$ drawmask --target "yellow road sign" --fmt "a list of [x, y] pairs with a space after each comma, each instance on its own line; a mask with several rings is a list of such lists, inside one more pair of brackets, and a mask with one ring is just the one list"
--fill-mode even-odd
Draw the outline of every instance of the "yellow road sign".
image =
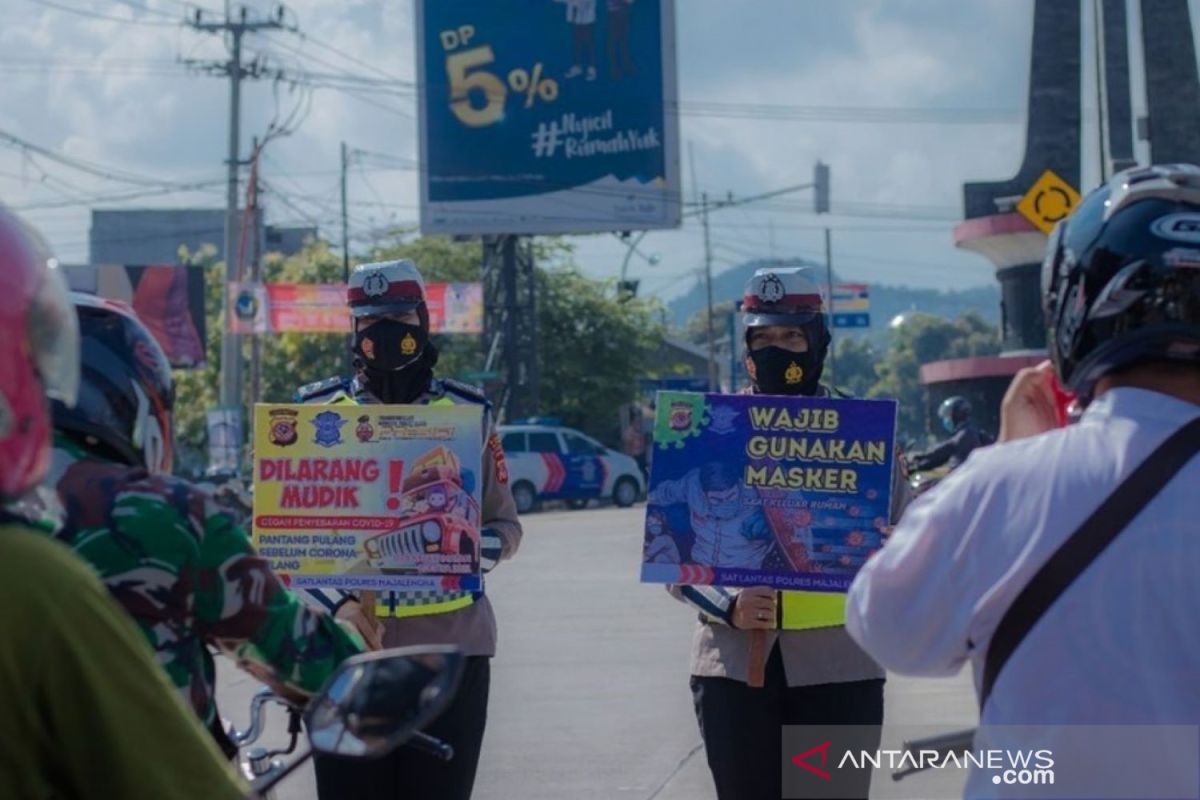
[[1017, 204], [1017, 210], [1044, 233], [1049, 234], [1057, 222], [1067, 217], [1080, 202], [1081, 197], [1077, 191], [1053, 171], [1047, 169]]

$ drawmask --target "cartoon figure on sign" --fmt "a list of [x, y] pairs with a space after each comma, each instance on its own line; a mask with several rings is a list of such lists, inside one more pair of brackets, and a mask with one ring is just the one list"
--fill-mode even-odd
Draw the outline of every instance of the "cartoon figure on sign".
[[776, 548], [775, 538], [757, 501], [757, 490], [745, 488], [739, 481], [735, 468], [723, 462], [711, 462], [688, 472], [682, 479], [660, 482], [651, 492], [647, 512], [665, 515], [667, 506], [686, 504], [690, 513], [690, 526], [695, 538], [691, 551], [691, 562], [711, 567], [753, 569], [761, 569]]
[[760, 494], [764, 501], [764, 512], [778, 545], [779, 551], [790, 565], [793, 570], [804, 571], [810, 567], [810, 556], [814, 551], [813, 515], [807, 508], [789, 508], [778, 504], [786, 494], [778, 491], [765, 491]]
[[341, 428], [347, 423], [340, 415], [332, 411], [323, 411], [315, 416], [312, 422], [316, 430], [314, 442], [323, 447], [332, 447], [342, 443]]
[[645, 556], [644, 560], [648, 563], [659, 563], [678, 564], [682, 561], [678, 544], [668, 533], [665, 519], [663, 514], [656, 512], [648, 512], [646, 520], [646, 533]]
[[370, 416], [363, 415], [358, 418], [358, 424], [355, 430], [356, 438], [361, 442], [369, 442], [375, 433], [373, 427], [370, 423]]

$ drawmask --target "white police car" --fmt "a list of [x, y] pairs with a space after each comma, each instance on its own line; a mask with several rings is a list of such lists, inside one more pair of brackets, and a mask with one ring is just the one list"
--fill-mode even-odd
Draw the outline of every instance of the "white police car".
[[531, 511], [543, 500], [565, 500], [571, 508], [584, 508], [591, 499], [612, 499], [619, 507], [629, 507], [645, 492], [645, 483], [640, 467], [632, 457], [609, 449], [582, 433], [549, 421], [531, 420], [498, 427], [510, 474], [510, 484], [519, 514]]

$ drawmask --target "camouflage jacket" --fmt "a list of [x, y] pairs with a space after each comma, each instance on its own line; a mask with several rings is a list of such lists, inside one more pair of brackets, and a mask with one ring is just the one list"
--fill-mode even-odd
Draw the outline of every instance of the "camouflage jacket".
[[211, 496], [186, 482], [94, 457], [65, 437], [57, 436], [51, 477], [65, 510], [65, 523], [57, 535], [97, 570], [113, 596], [135, 619], [170, 678], [203, 721], [210, 724], [215, 716], [215, 667], [209, 644], [231, 654], [246, 670], [281, 689], [308, 695], [317, 692], [343, 659], [362, 650], [361, 642], [326, 614], [305, 604], [284, 586], [265, 560], [256, 554], [246, 533], [218, 508]]

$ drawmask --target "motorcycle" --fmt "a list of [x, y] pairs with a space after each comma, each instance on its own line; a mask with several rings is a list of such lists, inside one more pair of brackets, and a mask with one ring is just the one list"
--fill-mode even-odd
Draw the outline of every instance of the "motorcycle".
[[[238, 761], [242, 776], [251, 786], [251, 798], [269, 798], [272, 789], [310, 759], [314, 753], [361, 759], [380, 758], [401, 745], [413, 747], [445, 761], [453, 758], [453, 747], [420, 731], [441, 714], [451, 702], [461, 681], [465, 659], [457, 648], [446, 646], [391, 649], [361, 654], [347, 659], [327, 682], [321, 692], [304, 705], [266, 688], [251, 699], [249, 726], [244, 730], [228, 729], [229, 738], [241, 750]], [[285, 748], [248, 747], [258, 740], [264, 729], [267, 706], [280, 705], [287, 711], [289, 742]], [[306, 728], [308, 744], [299, 753], [295, 753]]]

